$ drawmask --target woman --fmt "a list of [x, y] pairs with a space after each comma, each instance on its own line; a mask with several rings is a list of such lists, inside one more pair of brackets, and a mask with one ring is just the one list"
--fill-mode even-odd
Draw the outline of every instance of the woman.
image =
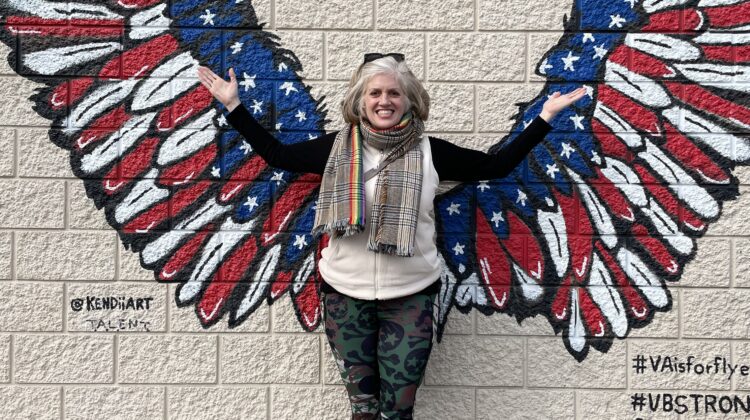
[[494, 155], [459, 147], [440, 139], [423, 135], [424, 125], [429, 113], [429, 96], [420, 82], [407, 67], [402, 54], [376, 54], [367, 54], [351, 80], [341, 109], [347, 125], [340, 130], [310, 141], [289, 145], [281, 144], [256, 122], [240, 102], [235, 72], [230, 68], [228, 83], [204, 66], [199, 69], [200, 82], [230, 111], [227, 120], [271, 166], [295, 172], [310, 172], [322, 175], [313, 233], [328, 233], [330, 238], [328, 247], [323, 250], [319, 268], [321, 274], [326, 334], [348, 392], [354, 418], [411, 419], [417, 389], [424, 374], [432, 343], [432, 307], [439, 284], [440, 264], [436, 248], [433, 203], [439, 180], [472, 181], [505, 177], [552, 128], [548, 123], [557, 113], [583, 96], [584, 87], [562, 96], [558, 91], [546, 101], [540, 115], [510, 145]]

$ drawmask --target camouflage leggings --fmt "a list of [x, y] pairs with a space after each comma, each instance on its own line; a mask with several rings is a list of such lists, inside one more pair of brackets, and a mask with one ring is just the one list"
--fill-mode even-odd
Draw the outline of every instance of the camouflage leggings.
[[411, 419], [416, 392], [424, 373], [432, 345], [433, 317], [432, 311], [434, 296], [427, 294], [416, 294], [390, 300], [362, 300], [349, 297], [339, 293], [325, 293], [324, 299], [325, 313], [325, 329], [332, 351], [348, 393], [354, 419], [375, 419], [379, 413], [381, 419]]

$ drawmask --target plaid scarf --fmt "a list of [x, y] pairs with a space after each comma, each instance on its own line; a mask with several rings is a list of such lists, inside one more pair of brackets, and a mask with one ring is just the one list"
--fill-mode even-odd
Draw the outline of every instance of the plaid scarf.
[[376, 185], [375, 200], [370, 217], [370, 231], [367, 250], [401, 256], [412, 256], [418, 216], [422, 182], [422, 153], [419, 146], [424, 128], [421, 120], [407, 113], [397, 125], [385, 130], [375, 130], [366, 121], [346, 127], [337, 134], [323, 174], [317, 205], [313, 231], [314, 236], [324, 232], [334, 237], [354, 235], [365, 230], [365, 195], [363, 174], [362, 141], [378, 149], [386, 151], [386, 156], [378, 167], [383, 167]]

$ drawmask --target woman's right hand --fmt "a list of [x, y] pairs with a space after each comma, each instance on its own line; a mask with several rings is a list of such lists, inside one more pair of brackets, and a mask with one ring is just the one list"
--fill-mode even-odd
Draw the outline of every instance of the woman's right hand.
[[239, 96], [238, 83], [233, 69], [229, 68], [229, 83], [220, 77], [210, 69], [201, 65], [198, 69], [198, 77], [202, 85], [220, 102], [224, 105], [229, 112], [233, 111], [240, 103]]

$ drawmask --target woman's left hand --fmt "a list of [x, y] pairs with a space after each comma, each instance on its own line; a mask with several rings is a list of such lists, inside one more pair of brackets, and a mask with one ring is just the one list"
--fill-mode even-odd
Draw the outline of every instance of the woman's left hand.
[[540, 117], [544, 119], [548, 123], [562, 110], [583, 97], [586, 93], [586, 90], [583, 86], [577, 89], [563, 95], [558, 91], [553, 93], [549, 99], [543, 104], [543, 108]]

